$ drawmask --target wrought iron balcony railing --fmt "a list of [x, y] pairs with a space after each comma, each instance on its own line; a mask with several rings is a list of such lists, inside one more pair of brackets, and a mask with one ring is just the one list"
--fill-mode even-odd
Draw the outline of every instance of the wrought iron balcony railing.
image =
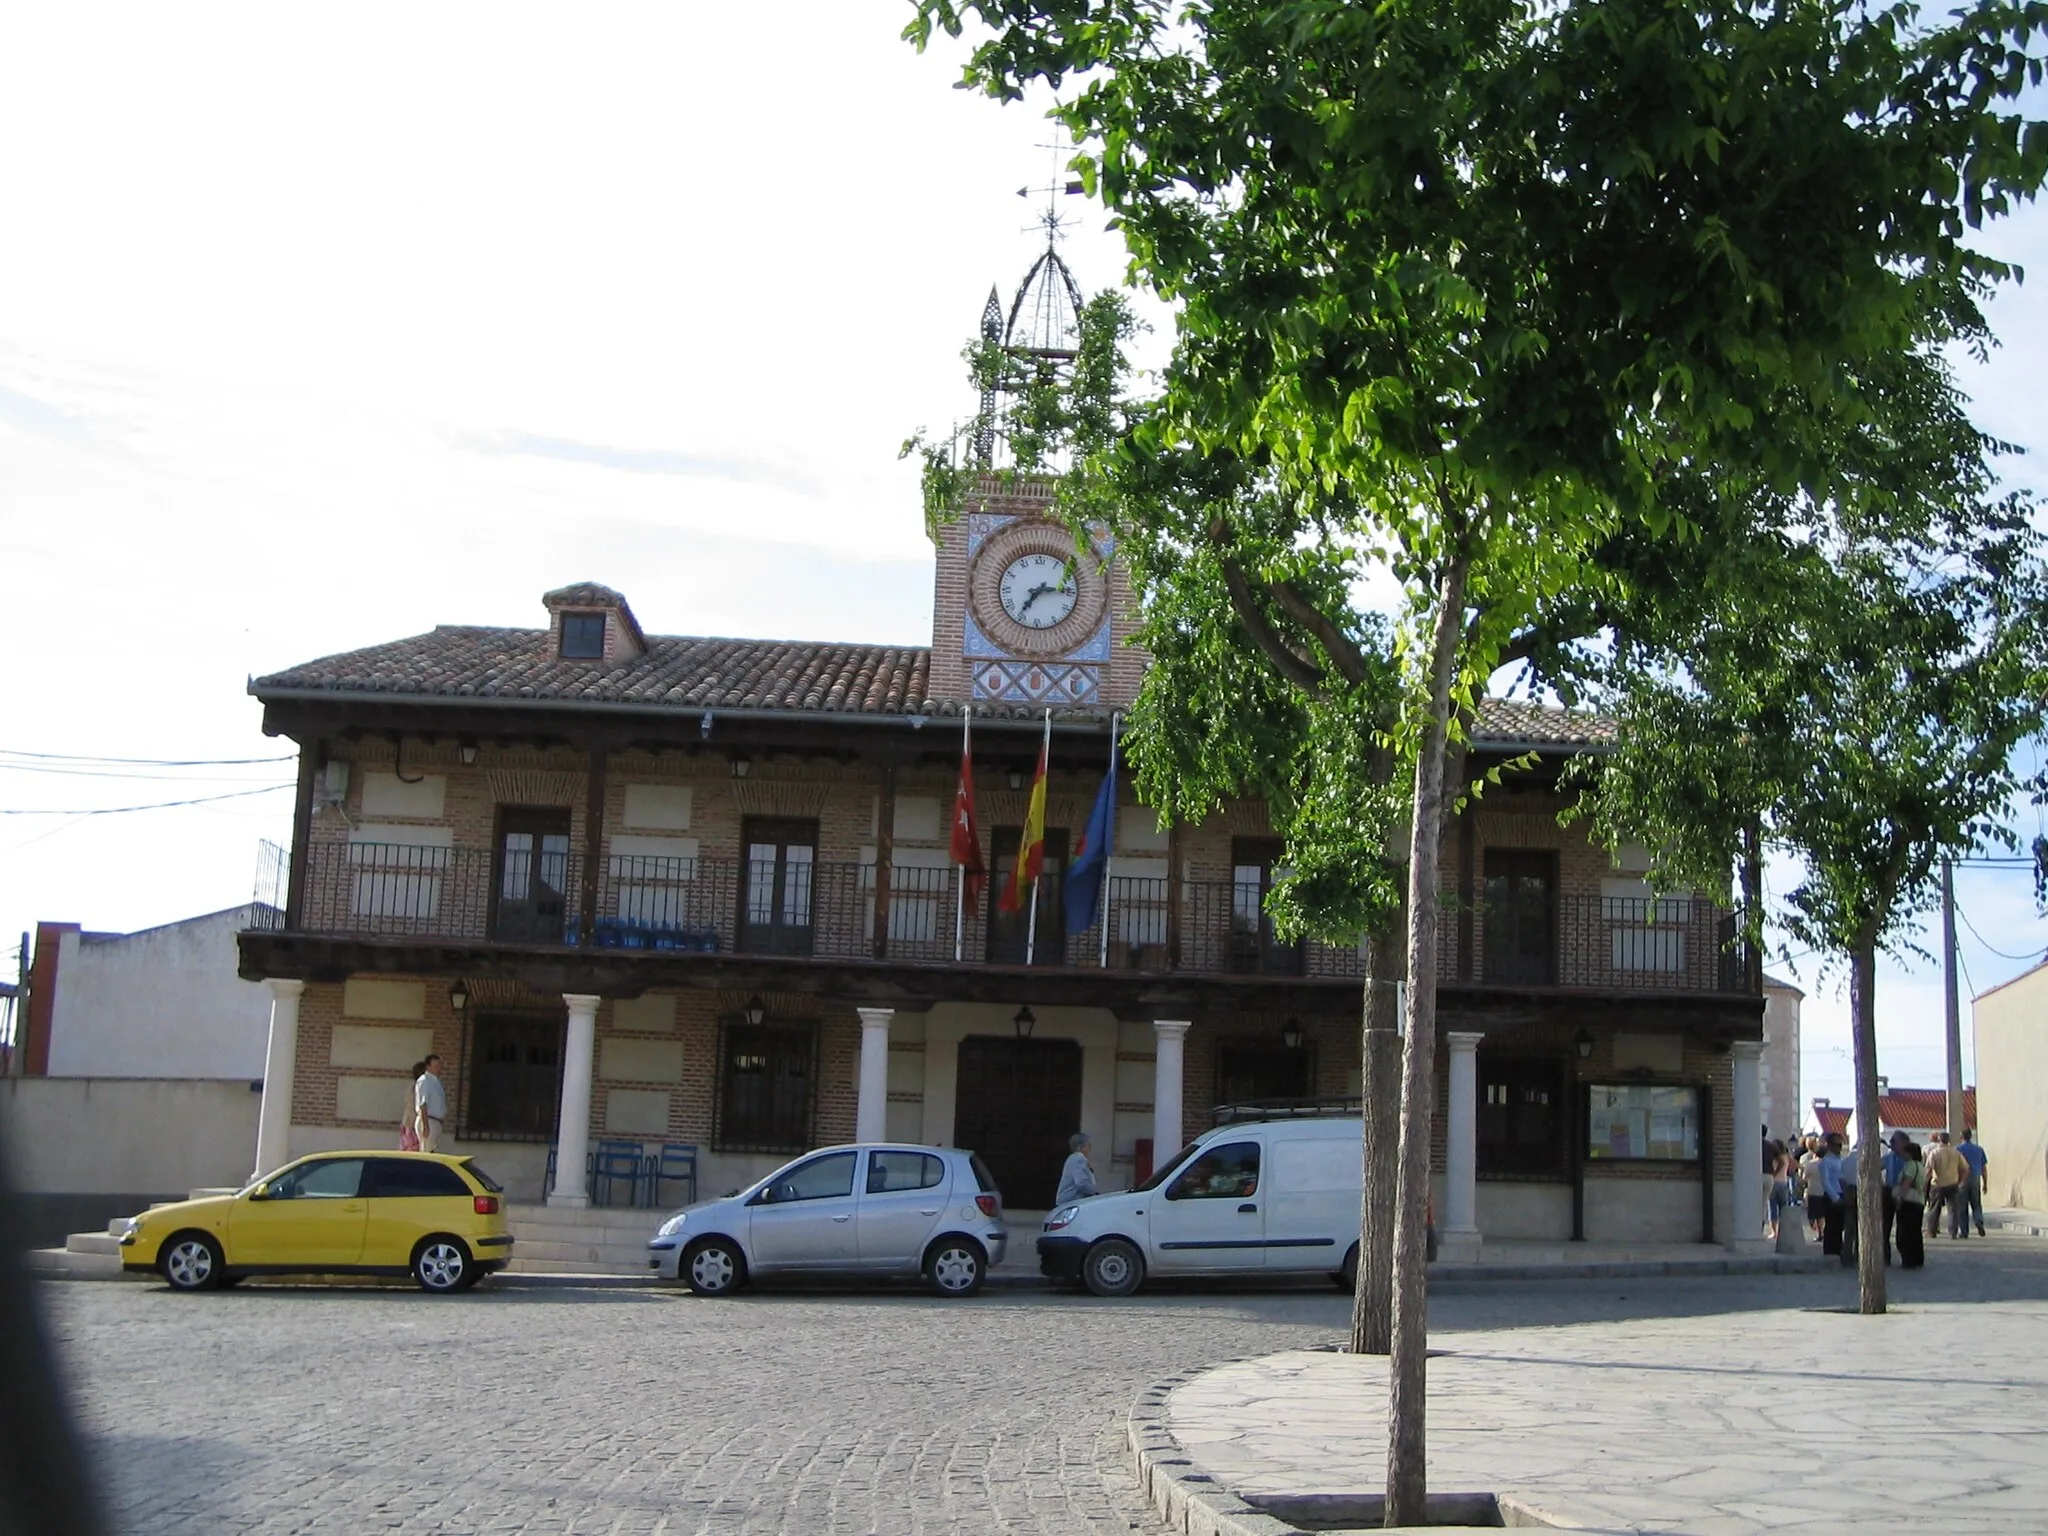
[[[1258, 885], [1112, 876], [1092, 922], [1070, 934], [1056, 881], [1042, 884], [1035, 933], [1026, 912], [1002, 913], [990, 892], [966, 902], [957, 866], [892, 868], [886, 897], [878, 901], [874, 864], [612, 855], [596, 870], [592, 929], [582, 932], [583, 862], [576, 850], [498, 860], [489, 850], [365, 843], [311, 845], [295, 911], [263, 920], [309, 933], [703, 953], [1103, 969], [1126, 972], [1355, 979], [1364, 976], [1359, 947], [1312, 939], [1283, 943], [1261, 910]], [[1442, 982], [1656, 991], [1743, 991], [1748, 972], [1732, 915], [1702, 900], [1574, 897], [1552, 901], [1537, 921], [1524, 903], [1511, 923], [1480, 908], [1467, 916], [1447, 902], [1439, 927], [1439, 971]], [[275, 850], [258, 882], [277, 898], [287, 886], [281, 850]]]

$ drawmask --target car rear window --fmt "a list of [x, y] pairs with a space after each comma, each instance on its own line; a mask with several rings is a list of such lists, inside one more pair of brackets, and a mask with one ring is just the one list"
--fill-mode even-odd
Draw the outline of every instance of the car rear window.
[[503, 1194], [503, 1186], [491, 1176], [475, 1160], [464, 1160], [461, 1165], [471, 1178], [475, 1179], [488, 1193]]
[[999, 1187], [991, 1172], [977, 1153], [970, 1153], [970, 1166], [976, 1178], [980, 1192], [1000, 1194]]
[[368, 1194], [380, 1198], [470, 1197], [471, 1192], [453, 1168], [439, 1162], [392, 1158], [372, 1159], [370, 1174], [371, 1182]]

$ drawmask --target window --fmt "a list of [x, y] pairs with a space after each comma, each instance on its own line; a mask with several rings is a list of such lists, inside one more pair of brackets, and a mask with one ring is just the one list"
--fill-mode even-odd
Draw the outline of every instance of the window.
[[1233, 868], [1229, 965], [1230, 971], [1292, 975], [1302, 974], [1303, 949], [1300, 943], [1284, 944], [1277, 939], [1264, 904], [1277, 878], [1285, 873], [1279, 862], [1285, 849], [1277, 839], [1233, 838], [1232, 845]]
[[745, 851], [740, 919], [740, 950], [750, 953], [809, 955], [813, 946], [812, 905], [818, 826], [815, 821], [747, 817], [741, 832]]
[[1037, 884], [1035, 934], [1031, 926], [1031, 895], [1027, 892], [1015, 911], [1003, 911], [1000, 900], [1014, 878], [1022, 834], [1021, 826], [996, 827], [990, 840], [993, 866], [985, 897], [988, 906], [986, 956], [989, 964], [1021, 965], [1028, 959], [1035, 965], [1062, 965], [1065, 961], [1067, 940], [1063, 900], [1069, 833], [1064, 827], [1045, 828], [1040, 878]]
[[1482, 1055], [1478, 1063], [1479, 1097], [1476, 1131], [1476, 1168], [1482, 1174], [1564, 1178], [1568, 1173], [1568, 1108], [1565, 1063], [1553, 1060], [1490, 1059]]
[[1485, 856], [1484, 925], [1484, 980], [1491, 982], [1551, 985], [1555, 978], [1555, 895], [1557, 887], [1557, 862], [1555, 853], [1488, 850]]
[[559, 944], [574, 941], [568, 903], [571, 812], [565, 808], [501, 807], [498, 814], [497, 866], [492, 894], [491, 937], [502, 941]]
[[1260, 1149], [1255, 1141], [1208, 1147], [1177, 1177], [1167, 1191], [1167, 1199], [1245, 1199], [1255, 1195], [1259, 1181]]
[[482, 1136], [502, 1139], [546, 1141], [553, 1135], [559, 1108], [562, 1041], [566, 1030], [565, 1017], [548, 1013], [477, 1012], [470, 1026], [459, 1135], [465, 1138]]
[[376, 1159], [370, 1164], [371, 1182], [368, 1194], [380, 1198], [472, 1197], [472, 1192], [453, 1169], [441, 1163], [395, 1159]]
[[751, 1026], [728, 1023], [721, 1043], [718, 1112], [713, 1144], [721, 1151], [799, 1151], [812, 1145], [812, 1087], [816, 1050], [816, 1032], [814, 1026]]
[[944, 1165], [940, 1159], [931, 1155], [901, 1151], [878, 1151], [871, 1153], [866, 1189], [869, 1194], [910, 1191], [936, 1187], [944, 1180]]
[[1589, 1087], [1588, 1158], [1698, 1161], [1700, 1116], [1699, 1090], [1693, 1086], [1623, 1085], [1596, 1084]]
[[1220, 1105], [1303, 1098], [1310, 1095], [1310, 1060], [1308, 1050], [1250, 1045], [1223, 1045], [1218, 1050], [1216, 1102]]
[[361, 1158], [327, 1160], [300, 1165], [284, 1173], [269, 1185], [270, 1196], [275, 1199], [354, 1199], [360, 1194], [364, 1164]]
[[604, 655], [606, 623], [605, 614], [600, 613], [565, 613], [561, 615], [560, 642], [560, 656], [569, 659], [602, 659]]
[[825, 1155], [802, 1164], [778, 1178], [762, 1193], [766, 1203], [784, 1203], [847, 1196], [852, 1193], [856, 1152], [842, 1152]]

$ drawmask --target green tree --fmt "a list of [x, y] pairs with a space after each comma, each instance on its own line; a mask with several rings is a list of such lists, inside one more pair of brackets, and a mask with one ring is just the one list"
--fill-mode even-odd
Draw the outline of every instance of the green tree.
[[[1413, 766], [1407, 911], [1408, 1030], [1403, 1054], [1387, 1481], [1389, 1524], [1423, 1520], [1425, 1325], [1422, 1238], [1435, 1049], [1436, 838], [1459, 715], [1542, 612], [1605, 587], [1598, 551], [1643, 535], [1683, 538], [1663, 482], [1687, 464], [1739, 465], [1775, 486], [1824, 476], [1834, 447], [1824, 425], [1855, 417], [1860, 363], [1977, 326], [1979, 291], [2006, 271], [1965, 244], [1970, 225], [2037, 189], [2048, 154], [2048, 127], [2021, 123], [2003, 105], [2040, 66], [2027, 52], [2048, 7], [1988, 1], [1928, 27], [1908, 7], [1847, 6], [1828, 0], [1677, 4], [1667, 0], [1207, 3], [1173, 14], [1158, 0], [914, 0], [913, 40], [978, 24], [967, 82], [1006, 99], [1039, 82], [1069, 93], [1055, 113], [1087, 148], [1076, 167], [1121, 224], [1138, 278], [1178, 306], [1178, 340], [1159, 402], [1125, 439], [1132, 455], [1219, 462], [1244, 477], [1248, 501], [1301, 517], [1326, 572], [1383, 560], [1410, 595], [1392, 630], [1402, 706], [1388, 748]], [[1320, 650], [1360, 629], [1350, 601], [1285, 609], [1269, 599]]]
[[1934, 895], [1941, 860], [1993, 843], [2016, 845], [2004, 815], [2023, 792], [2043, 790], [2014, 769], [2015, 747], [2041, 730], [2048, 690], [2048, 580], [2027, 507], [2016, 498], [1979, 503], [1966, 496], [1912, 531], [1874, 532], [1857, 518], [1836, 517], [1834, 531], [1807, 538], [1753, 587], [1726, 589], [1718, 609], [1657, 655], [1622, 656], [1616, 674], [1622, 747], [1598, 768], [1585, 803], [1607, 842], [1650, 836], [1660, 851], [1660, 882], [1714, 889], [1750, 831], [1798, 861], [1804, 876], [1785, 898], [1784, 925], [1797, 942], [1847, 963], [1852, 1018], [1859, 1146], [1859, 1300], [1866, 1314], [1885, 1310], [1875, 1009], [1875, 957], [1906, 950]]

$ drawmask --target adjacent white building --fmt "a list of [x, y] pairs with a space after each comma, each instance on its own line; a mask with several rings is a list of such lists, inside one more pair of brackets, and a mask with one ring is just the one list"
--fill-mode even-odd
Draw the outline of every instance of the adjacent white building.
[[31, 1073], [56, 1077], [176, 1079], [260, 1079], [264, 1074], [270, 997], [266, 986], [240, 979], [236, 934], [256, 922], [256, 908], [245, 905], [129, 934], [88, 932], [64, 925], [42, 925], [36, 971]]

